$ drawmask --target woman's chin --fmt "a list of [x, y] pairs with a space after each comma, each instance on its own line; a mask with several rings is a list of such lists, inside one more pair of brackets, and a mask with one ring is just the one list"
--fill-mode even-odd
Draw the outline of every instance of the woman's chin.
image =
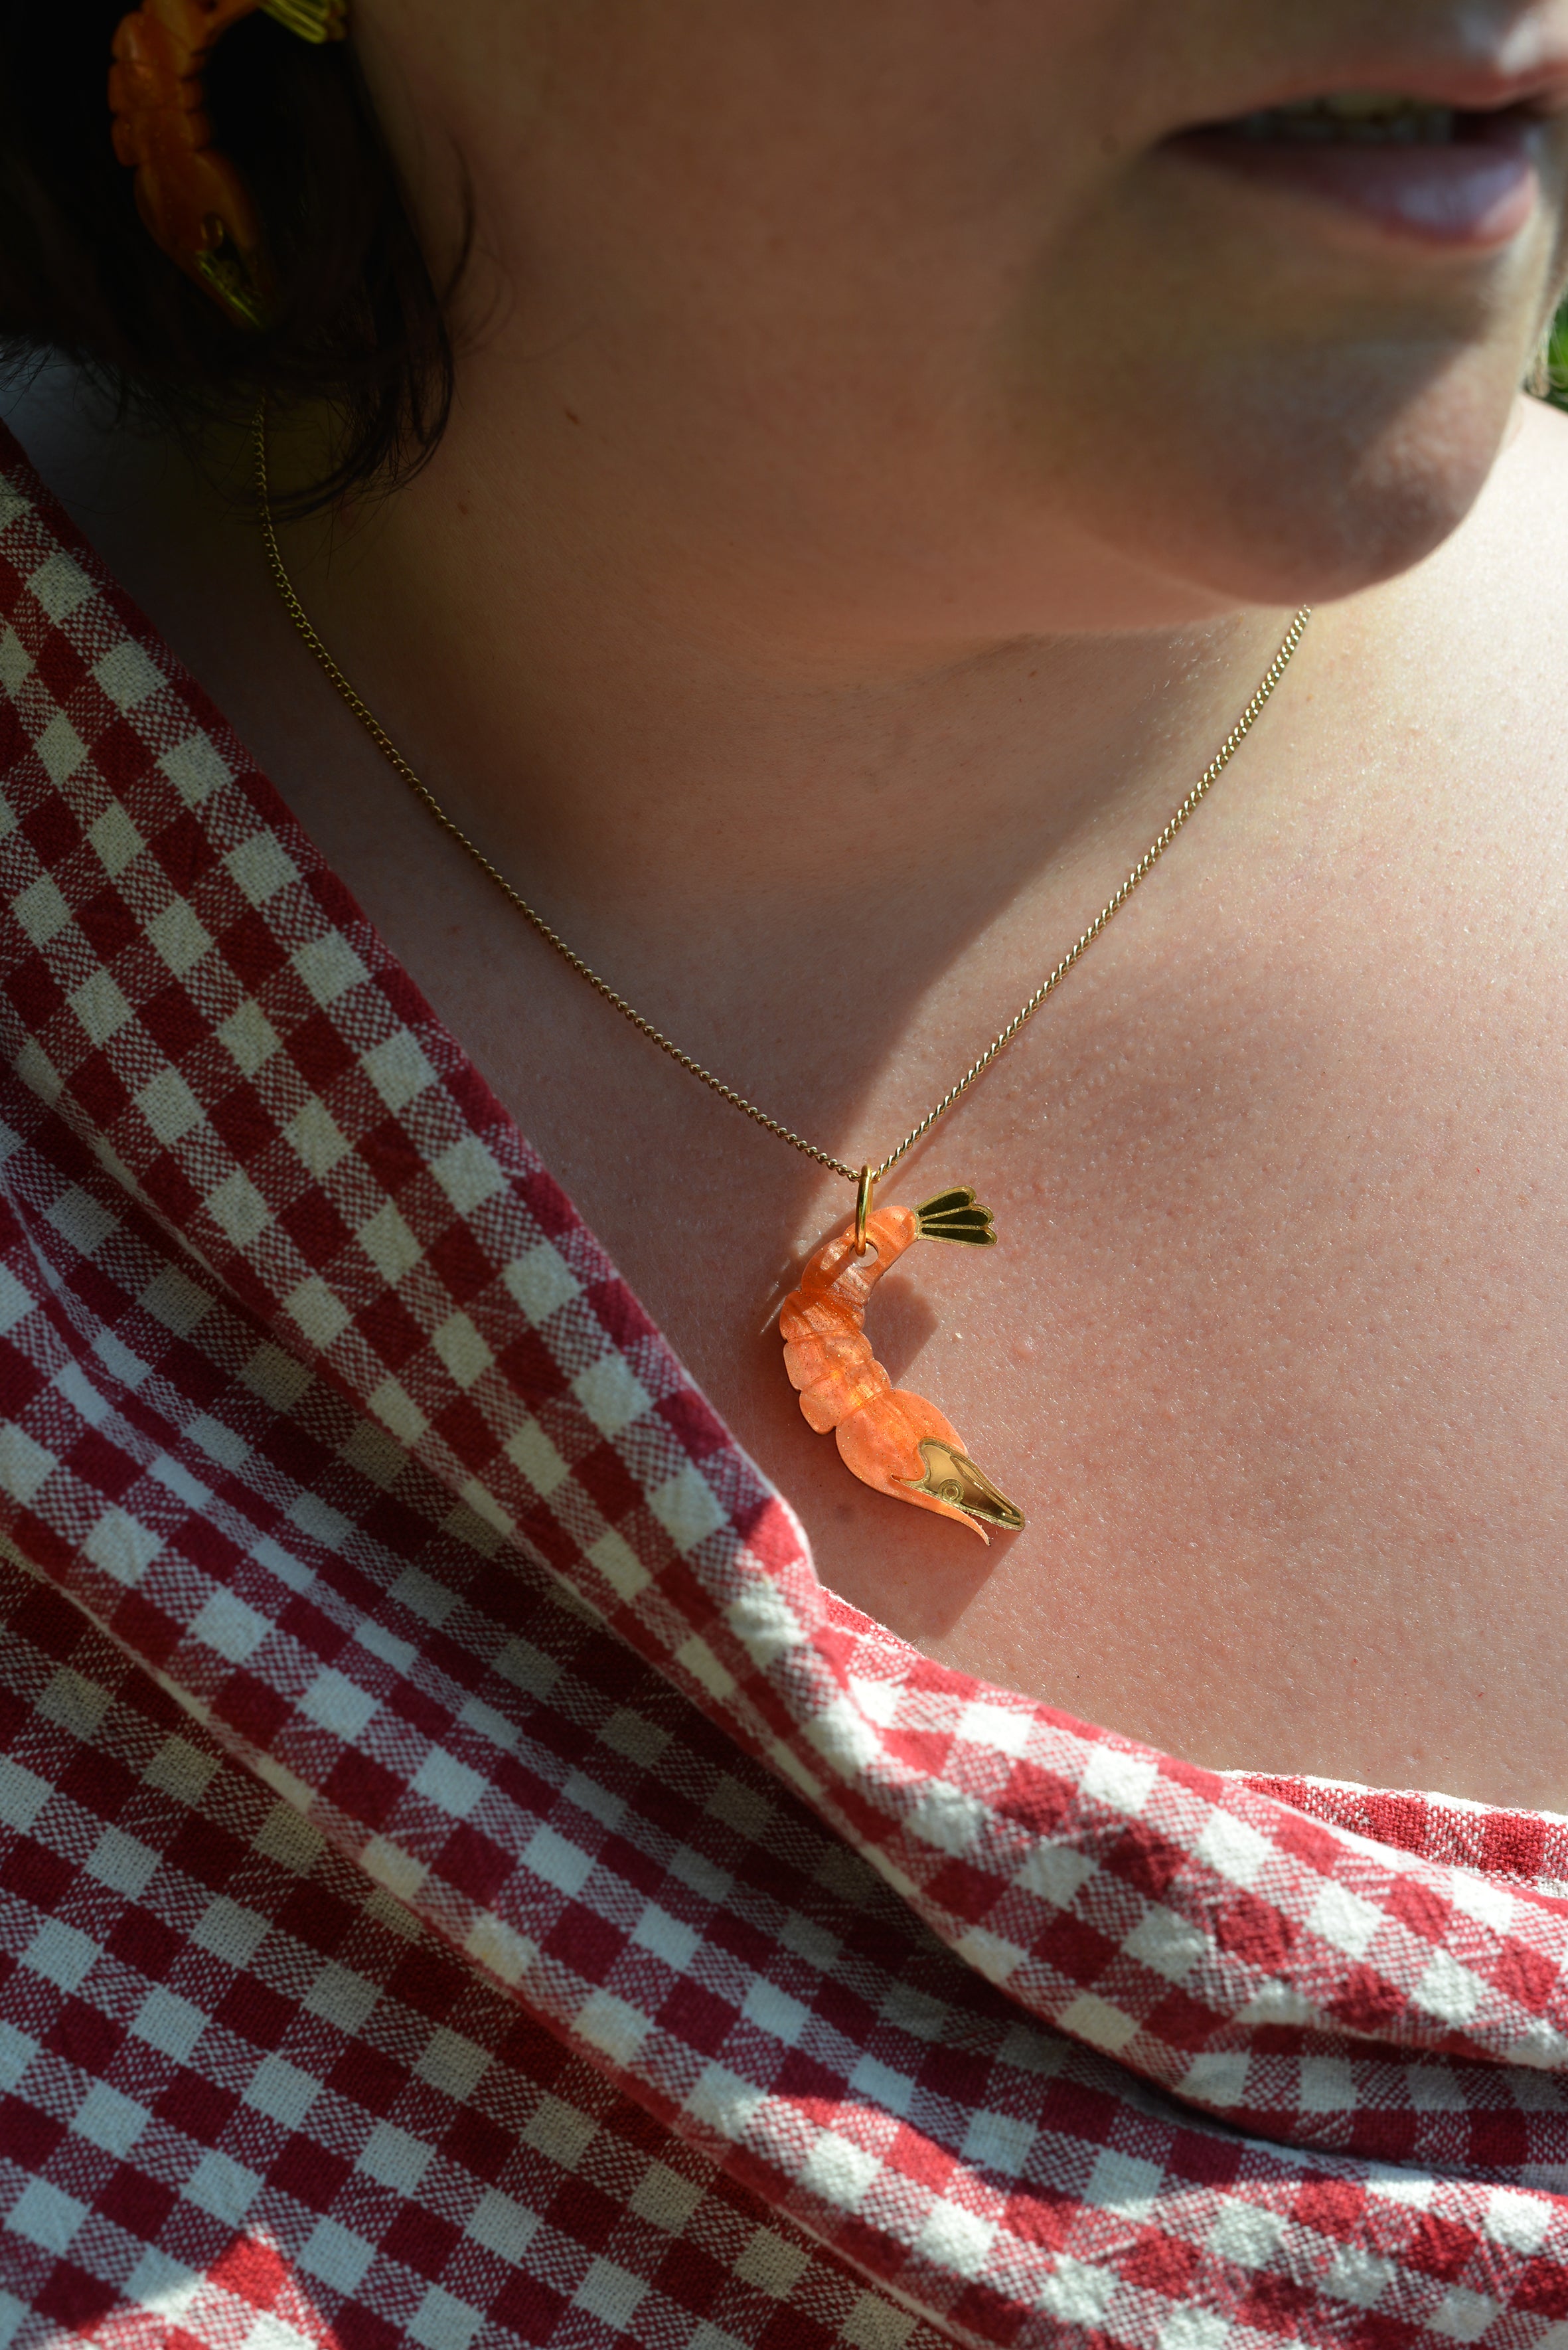
[[1491, 457], [1470, 467], [1393, 466], [1376, 480], [1328, 478], [1274, 485], [1271, 495], [1261, 495], [1253, 485], [1239, 486], [1229, 517], [1176, 551], [1176, 567], [1194, 585], [1238, 604], [1282, 607], [1326, 603], [1352, 597], [1409, 571], [1436, 551], [1464, 521], [1484, 485]]
[[1422, 562], [1461, 524], [1480, 494], [1510, 426], [1521, 367], [1515, 354], [1477, 349], [1454, 355], [1414, 381], [1337, 363], [1330, 351], [1302, 357], [1246, 381], [1246, 370], [1187, 385], [1166, 375], [1154, 400], [1123, 394], [1114, 419], [1100, 411], [1096, 437], [1116, 463], [1100, 464], [1088, 435], [1079, 432], [1070, 497], [1082, 525], [1157, 575], [1229, 601], [1283, 607], [1343, 598], [1387, 580]]
[[1324, 603], [1350, 597], [1409, 571], [1437, 550], [1464, 521], [1482, 491], [1506, 427], [1506, 415], [1483, 435], [1464, 432], [1435, 436], [1424, 429], [1360, 449], [1353, 467], [1301, 458], [1257, 478], [1241, 473], [1216, 492], [1215, 509], [1195, 527], [1183, 547], [1181, 568], [1195, 583], [1250, 604]]

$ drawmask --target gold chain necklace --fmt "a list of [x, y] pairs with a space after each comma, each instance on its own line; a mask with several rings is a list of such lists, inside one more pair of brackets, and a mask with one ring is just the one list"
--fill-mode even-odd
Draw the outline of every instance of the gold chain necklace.
[[639, 1032], [725, 1101], [805, 1156], [857, 1187], [854, 1222], [815, 1253], [780, 1314], [786, 1367], [808, 1422], [822, 1433], [832, 1428], [846, 1466], [874, 1489], [956, 1520], [988, 1541], [987, 1524], [1016, 1531], [1024, 1518], [977, 1467], [949, 1422], [924, 1399], [894, 1388], [863, 1334], [865, 1305], [876, 1281], [916, 1239], [925, 1237], [983, 1246], [995, 1242], [992, 1217], [967, 1186], [946, 1191], [916, 1209], [874, 1207], [875, 1188], [979, 1078], [1056, 989], [1157, 864], [1246, 740], [1283, 675], [1305, 631], [1311, 608], [1301, 607], [1250, 700], [1210, 762], [1148, 847], [1077, 940], [972, 1064], [879, 1163], [854, 1167], [776, 1120], [680, 1047], [576, 953], [448, 813], [400, 750], [327, 650], [306, 611], [282, 558], [270, 504], [265, 407], [253, 424], [254, 485], [265, 559], [283, 607], [304, 644], [383, 756], [425, 808], [552, 949]]

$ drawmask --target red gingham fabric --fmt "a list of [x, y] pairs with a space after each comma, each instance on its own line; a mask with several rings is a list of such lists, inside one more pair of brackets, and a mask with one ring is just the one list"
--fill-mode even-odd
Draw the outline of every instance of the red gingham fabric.
[[727, 1435], [556, 1187], [213, 712], [7, 446], [0, 454], [0, 985], [9, 1065], [0, 1105], [0, 1523], [6, 1553], [0, 1712], [0, 2347], [82, 2338], [196, 2349], [635, 2341], [741, 2350], [791, 2332], [877, 2350], [943, 2337], [985, 2343], [1568, 2345], [1568, 1823], [1408, 1794], [1209, 1773], [934, 1665], [820, 1588], [796, 1521]]

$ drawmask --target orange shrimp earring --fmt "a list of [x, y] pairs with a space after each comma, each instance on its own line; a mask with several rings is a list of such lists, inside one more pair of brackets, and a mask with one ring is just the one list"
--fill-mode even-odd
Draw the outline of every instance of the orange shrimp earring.
[[257, 332], [271, 324], [276, 286], [255, 206], [242, 174], [213, 145], [201, 77], [210, 52], [223, 30], [258, 9], [313, 45], [343, 37], [347, 28], [347, 0], [147, 0], [122, 19], [114, 36], [109, 88], [116, 156], [135, 172], [135, 195], [142, 222], [161, 249], [238, 326]]
[[896, 1388], [864, 1336], [865, 1309], [877, 1281], [915, 1241], [922, 1237], [975, 1245], [993, 1244], [992, 1217], [969, 1188], [950, 1190], [916, 1208], [873, 1208], [874, 1178], [868, 1166], [860, 1171], [855, 1222], [814, 1253], [780, 1314], [785, 1367], [809, 1425], [820, 1433], [835, 1430], [839, 1454], [853, 1473], [876, 1491], [962, 1523], [989, 1544], [988, 1526], [1011, 1532], [1022, 1529], [1025, 1518], [969, 1456], [956, 1430], [937, 1408], [915, 1394]]

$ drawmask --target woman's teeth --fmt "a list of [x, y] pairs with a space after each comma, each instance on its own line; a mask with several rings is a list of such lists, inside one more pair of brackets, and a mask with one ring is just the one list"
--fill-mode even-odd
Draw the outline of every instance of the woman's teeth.
[[1282, 143], [1354, 145], [1445, 145], [1454, 142], [1459, 120], [1457, 109], [1383, 93], [1346, 93], [1299, 101], [1242, 116], [1231, 127], [1236, 134], [1250, 140]]

